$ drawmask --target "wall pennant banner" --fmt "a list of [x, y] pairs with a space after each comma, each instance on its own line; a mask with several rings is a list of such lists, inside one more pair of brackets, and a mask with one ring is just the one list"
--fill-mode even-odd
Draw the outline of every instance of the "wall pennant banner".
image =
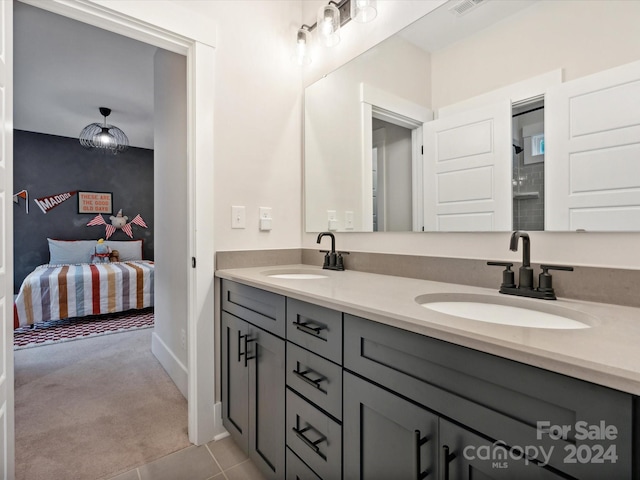
[[66, 192], [39, 198], [33, 200], [38, 206], [45, 214], [52, 209], [59, 205], [73, 196], [77, 194], [77, 191], [73, 191], [69, 192]]
[[24, 189], [19, 192], [13, 195], [13, 199], [14, 203], [19, 204], [19, 198], [21, 198], [25, 200], [25, 202], [26, 214], [30, 213], [29, 212], [28, 193], [26, 189]]

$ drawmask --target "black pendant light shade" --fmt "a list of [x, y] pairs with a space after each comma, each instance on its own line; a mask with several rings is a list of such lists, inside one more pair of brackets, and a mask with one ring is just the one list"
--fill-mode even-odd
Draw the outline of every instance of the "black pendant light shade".
[[110, 115], [111, 109], [104, 107], [100, 107], [99, 109], [104, 118], [104, 123], [93, 123], [85, 127], [81, 132], [79, 136], [79, 140], [82, 146], [89, 149], [99, 149], [115, 155], [125, 151], [129, 145], [129, 140], [125, 133], [120, 129], [112, 125], [108, 125], [105, 118]]

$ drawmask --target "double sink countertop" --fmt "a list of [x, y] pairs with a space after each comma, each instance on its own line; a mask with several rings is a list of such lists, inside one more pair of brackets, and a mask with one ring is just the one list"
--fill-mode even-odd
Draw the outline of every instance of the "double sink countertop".
[[[332, 271], [309, 265], [281, 265], [277, 266], [217, 270], [216, 276], [286, 296], [456, 344], [640, 396], [640, 308], [567, 299], [543, 300], [503, 295], [492, 289], [354, 271]], [[566, 312], [573, 318], [588, 324], [590, 328], [575, 329], [537, 328], [503, 325], [467, 319], [438, 312], [424, 307], [416, 299], [430, 298], [470, 299], [479, 294], [485, 303], [495, 297], [495, 302], [549, 313]], [[274, 277], [269, 275], [288, 273], [320, 275], [324, 277], [307, 279]]]

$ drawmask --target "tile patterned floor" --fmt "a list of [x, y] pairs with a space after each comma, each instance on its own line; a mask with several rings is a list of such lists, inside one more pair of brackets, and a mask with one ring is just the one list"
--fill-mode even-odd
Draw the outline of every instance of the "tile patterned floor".
[[191, 446], [119, 475], [109, 480], [250, 480], [266, 480], [253, 463], [240, 449], [230, 437], [200, 446]]

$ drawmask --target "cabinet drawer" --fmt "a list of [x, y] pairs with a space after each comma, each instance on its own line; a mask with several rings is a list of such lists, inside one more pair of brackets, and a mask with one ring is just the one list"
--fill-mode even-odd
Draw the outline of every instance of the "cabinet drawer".
[[[549, 465], [578, 478], [630, 478], [632, 459], [632, 396], [624, 393], [499, 357], [345, 314], [344, 319], [344, 360], [345, 368], [456, 421], [510, 446], [535, 446], [554, 450]], [[567, 463], [565, 459], [572, 448], [580, 447], [585, 451], [594, 452], [601, 447], [614, 447], [618, 458], [616, 464]], [[608, 440], [576, 438], [578, 422], [583, 426], [600, 427], [602, 421], [617, 428], [616, 439]], [[554, 437], [543, 430], [545, 424], [570, 428], [566, 438]]]
[[307, 465], [288, 448], [286, 450], [286, 480], [323, 480], [315, 474]]
[[342, 313], [334, 310], [288, 298], [287, 303], [287, 339], [315, 353], [341, 365], [342, 361]]
[[288, 447], [294, 452], [319, 476], [324, 479], [341, 479], [342, 451], [342, 437], [341, 426], [336, 422], [292, 391], [287, 388], [286, 438]]
[[285, 337], [285, 313], [286, 301], [284, 296], [273, 293], [227, 280], [222, 280], [222, 309], [259, 327], [283, 338]]
[[342, 368], [331, 362], [287, 341], [287, 370], [286, 375], [287, 385], [327, 412], [340, 421], [342, 410]]

